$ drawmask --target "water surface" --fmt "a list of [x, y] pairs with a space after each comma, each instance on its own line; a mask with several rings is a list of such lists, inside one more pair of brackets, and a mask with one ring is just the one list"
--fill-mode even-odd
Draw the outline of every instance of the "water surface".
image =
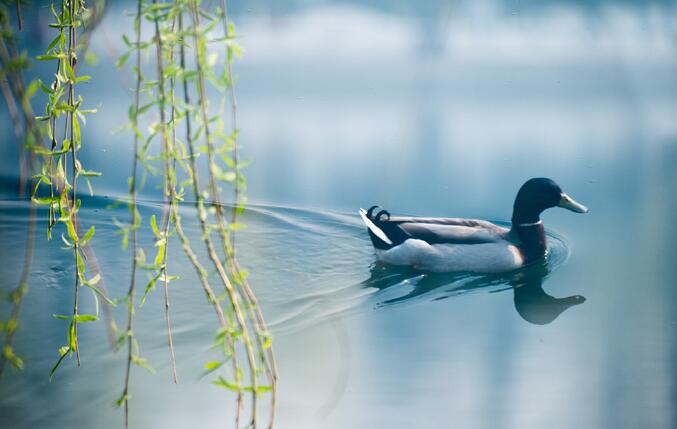
[[[677, 270], [673, 261], [677, 252], [677, 50], [674, 37], [675, 7], [668, 3], [596, 2], [593, 9], [577, 2], [549, 2], [543, 8], [489, 1], [463, 3], [452, 12], [430, 13], [424, 6], [394, 9], [376, 1], [368, 7], [342, 2], [237, 10], [247, 54], [239, 65], [242, 144], [253, 163], [246, 169], [251, 206], [239, 242], [240, 254], [273, 331], [280, 372], [278, 427], [283, 428], [516, 428], [673, 428], [677, 423]], [[47, 244], [40, 226], [34, 262], [15, 345], [27, 368], [0, 381], [0, 427], [109, 427], [121, 425], [122, 413], [111, 406], [122, 390], [124, 355], [111, 353], [102, 323], [81, 328], [82, 368], [68, 360], [50, 384], [47, 375], [66, 336], [66, 324], [51, 317], [71, 307], [70, 253], [62, 251], [58, 239]], [[506, 275], [480, 276], [467, 273], [432, 275], [378, 266], [356, 209], [378, 203], [394, 214], [471, 217], [507, 221], [518, 186], [533, 176], [548, 176], [592, 210], [586, 216], [554, 209], [544, 213], [551, 254], [547, 263]], [[232, 400], [199, 376], [208, 359], [215, 320], [177, 243], [170, 246], [170, 272], [183, 276], [171, 292], [180, 385], [171, 384], [165, 340], [162, 295], [155, 290], [139, 313], [137, 336], [157, 375], [133, 372], [132, 427], [222, 427], [232, 422]], [[84, 201], [83, 223], [96, 225], [95, 249], [111, 296], [121, 297], [127, 289], [129, 261], [109, 220], [126, 212], [105, 207], [124, 190], [130, 157], [128, 137], [111, 130], [126, 118], [128, 83], [113, 74], [107, 50], [118, 47], [119, 14], [111, 13], [92, 43], [101, 55], [85, 99], [103, 99], [101, 113], [90, 118], [84, 138], [93, 145], [82, 153], [84, 164], [105, 174], [95, 185], [97, 196]], [[27, 206], [14, 195], [15, 156], [13, 143], [3, 134], [0, 216], [0, 290], [13, 289], [22, 261]], [[160, 212], [152, 180], [144, 193], [143, 216]], [[122, 326], [125, 308], [115, 308], [112, 315]], [[188, 231], [197, 240], [197, 225], [189, 222]], [[147, 230], [141, 242], [153, 245]], [[9, 130], [4, 112], [0, 124]]]

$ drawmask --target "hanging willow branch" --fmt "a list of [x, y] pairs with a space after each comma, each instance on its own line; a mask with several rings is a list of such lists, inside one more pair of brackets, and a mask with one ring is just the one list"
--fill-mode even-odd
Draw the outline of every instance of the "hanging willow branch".
[[[30, 151], [26, 157], [23, 145], [32, 145], [41, 140], [41, 132], [34, 119], [30, 101], [38, 85], [34, 84], [29, 88], [30, 92], [26, 91], [22, 75], [22, 71], [28, 68], [29, 64], [25, 57], [18, 54], [15, 44], [14, 37], [9, 25], [7, 10], [0, 5], [0, 88], [14, 124], [14, 129], [17, 142], [19, 146], [19, 184], [18, 191], [20, 196], [24, 195], [29, 172], [33, 171], [35, 158]], [[24, 365], [23, 359], [15, 353], [13, 346], [13, 340], [19, 324], [19, 316], [24, 297], [28, 291], [28, 280], [32, 259], [35, 230], [35, 206], [31, 201], [29, 208], [27, 231], [24, 258], [18, 283], [16, 288], [6, 295], [6, 299], [12, 304], [12, 310], [8, 319], [0, 322], [0, 330], [4, 335], [4, 340], [0, 354], [0, 376], [1, 378], [8, 361], [14, 369], [23, 369]]]
[[[165, 88], [166, 82], [165, 67], [164, 63], [163, 36], [160, 31], [160, 14], [155, 9], [152, 16], [155, 32], [154, 43], [156, 47], [156, 58], [158, 82], [157, 88], [158, 94], [158, 108], [160, 119], [159, 127], [163, 143], [162, 148], [164, 164], [164, 196], [169, 199], [169, 209], [164, 224], [164, 228], [160, 233], [156, 244], [161, 259], [160, 268], [160, 278], [163, 282], [164, 288], [166, 324], [166, 329], [171, 360], [172, 371], [174, 382], [177, 383], [175, 356], [171, 331], [169, 298], [168, 291], [170, 277], [167, 272], [167, 250], [169, 246], [169, 230], [172, 223], [172, 209], [176, 201], [175, 182], [175, 176], [172, 171], [170, 158], [173, 157], [174, 150], [170, 136], [166, 119], [165, 107], [167, 103]], [[159, 5], [158, 0], [153, 0], [153, 5]]]
[[[7, 323], [6, 342], [3, 355], [16, 366], [22, 361], [12, 352], [11, 343], [18, 321], [19, 310], [23, 297], [28, 289], [28, 279], [32, 257], [32, 253], [35, 224], [36, 203], [49, 205], [49, 214], [48, 237], [51, 237], [51, 231], [54, 224], [57, 204], [53, 192], [52, 183], [56, 181], [52, 173], [52, 158], [68, 155], [68, 150], [56, 151], [56, 137], [51, 138], [51, 149], [46, 149], [40, 144], [48, 133], [45, 128], [40, 126], [37, 119], [49, 122], [51, 135], [55, 136], [54, 128], [60, 112], [67, 111], [65, 134], [68, 129], [69, 116], [74, 115], [84, 123], [84, 115], [95, 111], [80, 109], [81, 97], [74, 104], [60, 101], [65, 96], [63, 89], [59, 94], [55, 89], [58, 83], [48, 87], [38, 80], [34, 80], [26, 87], [23, 81], [22, 72], [31, 66], [26, 53], [18, 53], [13, 35], [8, 23], [6, 10], [0, 6], [1, 33], [0, 38], [0, 59], [3, 65], [1, 74], [8, 78], [1, 80], [2, 91], [14, 120], [20, 157], [19, 168], [19, 195], [23, 194], [28, 174], [33, 174], [39, 166], [39, 173], [32, 177], [32, 199], [30, 204], [26, 248], [23, 267], [18, 288], [9, 296], [14, 303], [11, 319]], [[70, 16], [70, 8], [77, 8], [76, 26], [70, 26], [69, 32], [82, 25], [82, 14], [86, 12], [81, 3], [66, 4], [62, 1], [60, 14], [53, 11], [58, 23], [51, 25], [59, 30], [59, 34], [50, 44], [47, 54], [37, 58], [45, 60], [58, 59], [56, 79], [62, 76], [61, 59], [68, 55], [75, 62], [77, 58], [70, 46], [67, 55], [64, 48], [66, 23], [65, 10]], [[39, 88], [49, 96], [47, 108], [49, 115], [35, 118], [30, 101]], [[80, 243], [80, 249], [91, 270], [96, 273], [100, 273], [94, 252], [86, 243], [93, 234], [93, 229], [89, 230]], [[49, 198], [39, 197], [39, 188], [41, 184], [49, 185], [52, 190]], [[95, 23], [100, 19], [100, 15], [88, 14], [88, 28], [93, 28]], [[95, 320], [98, 316], [98, 310], [95, 318], [90, 315], [75, 318], [65, 317], [78, 322]], [[99, 277], [95, 276], [89, 280], [81, 279], [93, 290], [100, 290], [94, 285]], [[99, 174], [79, 168], [76, 176], [94, 176]], [[84, 260], [81, 267], [74, 263], [80, 277], [84, 275]], [[75, 34], [69, 34], [69, 41], [77, 49]], [[77, 210], [74, 210], [72, 224], [77, 228]], [[84, 76], [75, 79], [75, 83], [89, 80]], [[68, 206], [73, 206], [72, 201], [65, 197]], [[104, 307], [104, 311], [108, 319], [108, 307]], [[61, 83], [71, 82], [70, 76]], [[3, 357], [0, 367], [5, 367]], [[102, 281], [101, 289], [106, 288]]]
[[[50, 374], [50, 378], [67, 355], [75, 354], [79, 367], [80, 363], [80, 353], [78, 345], [78, 324], [99, 320], [99, 297], [113, 304], [96, 285], [101, 278], [100, 273], [87, 279], [84, 248], [95, 233], [93, 225], [84, 235], [79, 230], [78, 212], [80, 207], [77, 190], [78, 179], [83, 176], [90, 188], [88, 177], [101, 175], [99, 173], [85, 170], [76, 156], [82, 145], [81, 132], [81, 123], [85, 123], [85, 114], [94, 113], [95, 109], [82, 109], [83, 98], [76, 95], [76, 84], [88, 81], [90, 76], [77, 76], [78, 55], [77, 32], [83, 25], [84, 2], [80, 0], [62, 0], [60, 12], [51, 7], [56, 22], [50, 26], [58, 29], [59, 33], [49, 45], [46, 54], [36, 58], [45, 61], [56, 61], [55, 79], [49, 87], [40, 81], [40, 88], [48, 97], [44, 115], [36, 118], [49, 124], [48, 132], [51, 144], [50, 151], [38, 145], [31, 147], [34, 153], [46, 157], [49, 161], [43, 163], [42, 173], [36, 176], [38, 182], [33, 191], [33, 202], [49, 206], [48, 238], [51, 238], [52, 230], [58, 221], [65, 225], [66, 233], [61, 235], [62, 240], [72, 252], [74, 263], [74, 287], [72, 315], [54, 315], [59, 319], [69, 320], [67, 345], [59, 349], [60, 356]], [[86, 285], [92, 292], [96, 310], [95, 314], [79, 314], [79, 288]], [[39, 183], [47, 184], [50, 189], [50, 197], [41, 197]], [[57, 125], [63, 117], [63, 136], [59, 143]], [[70, 178], [68, 172], [68, 164], [70, 160]], [[57, 160], [55, 165], [53, 158]]]
[[[234, 231], [242, 226], [236, 220], [244, 209], [244, 183], [237, 147], [238, 126], [232, 62], [241, 50], [237, 44], [234, 25], [228, 21], [225, 1], [210, 10], [196, 0], [177, 0], [170, 2], [138, 0], [135, 21], [135, 43], [123, 38], [130, 50], [118, 61], [121, 67], [133, 51], [136, 55], [134, 100], [130, 112], [130, 127], [134, 135], [134, 151], [127, 203], [132, 222], [126, 225], [116, 221], [123, 236], [123, 248], [131, 241], [132, 271], [127, 295], [127, 329], [118, 339], [118, 346], [128, 345], [124, 387], [118, 404], [125, 407], [125, 428], [129, 423], [131, 364], [149, 368], [145, 360], [139, 356], [139, 345], [134, 334], [136, 272], [139, 267], [153, 272], [139, 305], [159, 280], [164, 283], [166, 323], [173, 377], [177, 381], [169, 308], [169, 281], [177, 278], [167, 273], [167, 249], [174, 230], [186, 256], [195, 269], [201, 286], [217, 317], [218, 325], [214, 345], [222, 354], [221, 359], [205, 363], [206, 373], [221, 372], [213, 383], [236, 393], [235, 427], [240, 427], [240, 414], [247, 393], [252, 412], [246, 427], [257, 427], [257, 403], [261, 394], [271, 392], [270, 428], [273, 424], [277, 375], [270, 336], [255, 296], [235, 257]], [[78, 214], [80, 207], [78, 179], [86, 178], [100, 174], [83, 168], [77, 154], [82, 147], [81, 128], [87, 114], [95, 111], [82, 109], [83, 99], [77, 92], [78, 84], [89, 80], [89, 76], [78, 76], [78, 35], [84, 26], [85, 0], [60, 0], [60, 8], [52, 7], [57, 34], [39, 60], [55, 62], [54, 80], [48, 85], [35, 81], [25, 91], [18, 72], [22, 57], [8, 49], [3, 32], [0, 55], [7, 81], [2, 81], [2, 92], [15, 123], [23, 117], [28, 133], [16, 126], [17, 140], [24, 139], [31, 151], [29, 157], [42, 156], [40, 172], [33, 177], [32, 202], [48, 207], [48, 239], [59, 224], [65, 226], [61, 238], [72, 253], [75, 274], [72, 314], [54, 316], [69, 321], [67, 344], [59, 349], [60, 357], [51, 371], [50, 379], [66, 356], [74, 355], [80, 365], [79, 324], [99, 319], [99, 297], [113, 304], [96, 285], [101, 278], [94, 260], [88, 262], [93, 268], [87, 268], [86, 260], [94, 258], [87, 244], [94, 234], [94, 226], [81, 234]], [[147, 264], [143, 250], [138, 244], [138, 229], [142, 223], [136, 200], [144, 179], [139, 180], [139, 166], [152, 173], [157, 170], [152, 164], [153, 157], [148, 155], [155, 137], [161, 138], [160, 148], [163, 176], [163, 199], [166, 205], [160, 229], [153, 215], [150, 222], [158, 250], [153, 264]], [[208, 261], [200, 261], [182, 226], [179, 205], [184, 199], [184, 185], [192, 188], [202, 241], [207, 251]], [[209, 111], [208, 82], [227, 98], [230, 106], [231, 130], [224, 134], [222, 116]], [[48, 148], [42, 146], [38, 123], [34, 121], [29, 100], [39, 87], [47, 97], [45, 114], [35, 119], [45, 122]], [[141, 50], [155, 47], [156, 81], [145, 81], [142, 73]], [[0, 374], [7, 359], [19, 367], [21, 360], [10, 353], [14, 329], [5, 323], [5, 346], [0, 366]], [[15, 326], [21, 299], [26, 291], [30, 264], [25, 264], [19, 285], [14, 294], [16, 309], [11, 316]], [[92, 290], [96, 314], [81, 314], [79, 290], [83, 285]], [[139, 131], [141, 116], [153, 106], [158, 106], [159, 121], [151, 125], [148, 137]], [[219, 185], [224, 183], [233, 186], [233, 206], [230, 222], [226, 218]], [[225, 47], [224, 70], [219, 74], [214, 69], [218, 55], [209, 51], [212, 45]], [[198, 158], [201, 153], [206, 153], [207, 187], [201, 188]], [[144, 19], [154, 23], [154, 36], [148, 41], [141, 40], [141, 23]], [[216, 272], [216, 280], [224, 287], [224, 296], [214, 293], [206, 267]], [[183, 103], [176, 100], [176, 83], [180, 79], [183, 92]], [[177, 136], [177, 127], [182, 121], [186, 131], [184, 143]], [[153, 99], [141, 106], [141, 94], [145, 90]], [[192, 52], [194, 71], [187, 68], [187, 52]], [[223, 26], [223, 37], [213, 34], [220, 21]], [[178, 164], [187, 178], [179, 183]], [[196, 94], [197, 104], [191, 104], [191, 93]], [[22, 168], [22, 177], [33, 168]], [[184, 15], [191, 23], [184, 28]], [[28, 245], [26, 257], [32, 259]]]
[[[231, 361], [233, 374], [238, 377], [239, 371], [238, 361], [234, 345], [233, 335], [220, 335], [229, 332], [220, 304], [213, 293], [203, 269], [195, 261], [194, 255], [188, 244], [187, 240], [180, 227], [180, 219], [178, 215], [178, 211], [175, 207], [178, 230], [187, 255], [197, 270], [200, 280], [209, 300], [214, 306], [219, 318], [220, 329], [217, 338], [217, 343]], [[193, 191], [195, 198], [195, 204], [201, 228], [204, 234], [208, 229], [206, 221], [208, 217], [205, 208], [199, 180], [199, 173], [196, 165], [197, 155], [195, 151], [190, 112], [186, 112], [185, 118], [186, 140], [188, 144], [189, 156], [189, 163], [184, 163], [184, 169], [188, 174], [193, 187]], [[184, 101], [186, 108], [190, 108], [191, 103], [188, 78], [186, 76], [186, 66], [185, 43], [180, 43], [180, 66], [183, 71], [182, 78]], [[236, 399], [235, 428], [239, 427], [240, 415], [243, 397], [242, 391], [238, 389]], [[205, 366], [206, 370], [210, 371], [222, 365], [222, 362], [212, 362]], [[183, 36], [183, 15], [179, 14], [179, 33]]]
[[[168, 311], [168, 281], [176, 277], [167, 275], [166, 252], [173, 226], [184, 253], [196, 271], [200, 285], [217, 316], [218, 329], [214, 344], [223, 354], [222, 359], [205, 363], [206, 374], [223, 370], [213, 384], [235, 392], [235, 427], [240, 427], [240, 413], [246, 392], [251, 409], [248, 427], [256, 427], [258, 397], [265, 392], [271, 392], [271, 410], [269, 428], [273, 424], [277, 375], [268, 330], [255, 297], [235, 257], [232, 232], [238, 228], [237, 217], [244, 208], [244, 181], [237, 152], [237, 108], [232, 76], [232, 61], [240, 52], [232, 23], [228, 23], [224, 1], [221, 8], [205, 9], [197, 0], [176, 0], [172, 2], [153, 1], [148, 5], [139, 0], [137, 15], [154, 24], [154, 37], [148, 41], [141, 41], [139, 28], [135, 28], [137, 39], [134, 43], [123, 37], [129, 49], [117, 63], [122, 67], [133, 51], [137, 54], [135, 104], [130, 110], [130, 126], [135, 134], [135, 141], [144, 141], [135, 159], [151, 173], [158, 170], [150, 162], [154, 157], [147, 157], [150, 143], [156, 137], [162, 139], [159, 148], [163, 174], [163, 199], [169, 208], [163, 214], [162, 228], [158, 228], [153, 215], [150, 222], [159, 248], [154, 264], [146, 265], [144, 251], [137, 249], [136, 266], [152, 269], [155, 273], [146, 288], [141, 303], [159, 279], [165, 283], [165, 306]], [[184, 199], [184, 185], [192, 188], [196, 213], [201, 233], [200, 238], [207, 252], [207, 261], [200, 260], [183, 228], [179, 205]], [[231, 132], [224, 133], [220, 114], [211, 117], [207, 95], [208, 81], [222, 94], [227, 94], [231, 111]], [[155, 47], [154, 59], [157, 77], [154, 81], [143, 82], [139, 60], [140, 50]], [[227, 222], [220, 198], [219, 182], [232, 185], [235, 200], [231, 220]], [[145, 138], [139, 130], [140, 115], [157, 105], [159, 121], [150, 126], [150, 134]], [[215, 72], [216, 54], [210, 51], [212, 45], [225, 47], [224, 69], [222, 73]], [[215, 293], [206, 267], [216, 272], [216, 280], [223, 286], [225, 294], [222, 298]], [[207, 188], [201, 187], [198, 157], [205, 154]], [[141, 107], [136, 99], [143, 88], [152, 89], [152, 99]], [[182, 87], [183, 101], [176, 100], [176, 84], [179, 79]], [[132, 230], [130, 226], [120, 224], [126, 242]], [[183, 142], [176, 137], [178, 126], [184, 127], [186, 134]], [[129, 379], [127, 374], [122, 401], [127, 404]], [[223, 36], [216, 35], [214, 31], [220, 21], [223, 25]], [[188, 69], [188, 53], [192, 54], [193, 71]], [[186, 177], [179, 181], [178, 164]], [[225, 298], [228, 313], [220, 302]], [[225, 371], [226, 362], [230, 362], [230, 371]], [[245, 358], [240, 367], [239, 354]], [[191, 102], [193, 93], [196, 97], [197, 103]], [[243, 379], [243, 374], [247, 374], [247, 383]], [[184, 25], [185, 16], [190, 24]], [[177, 54], [180, 63], [174, 62]], [[265, 376], [267, 382], [258, 379]], [[169, 340], [170, 353], [173, 346]]]
[[[228, 256], [229, 268], [234, 277], [236, 283], [240, 288], [243, 297], [250, 312], [250, 318], [255, 321], [256, 329], [256, 336], [260, 352], [260, 358], [271, 384], [271, 404], [270, 425], [272, 426], [275, 415], [276, 403], [277, 367], [273, 351], [270, 346], [271, 338], [268, 333], [268, 328], [255, 295], [249, 284], [246, 276], [241, 270], [235, 256], [235, 234], [237, 228], [230, 227], [230, 236], [223, 236], [223, 244]], [[238, 123], [237, 100], [235, 93], [235, 78], [232, 71], [232, 65], [235, 57], [239, 51], [239, 46], [233, 42], [236, 41], [235, 26], [228, 21], [227, 0], [221, 0], [222, 12], [222, 19], [226, 50], [224, 77], [230, 99], [231, 115], [232, 160], [235, 173], [234, 186], [234, 198], [231, 221], [231, 225], [237, 225], [237, 216], [244, 211], [246, 200], [242, 194], [242, 189], [246, 182], [240, 171], [240, 162], [238, 154], [238, 136], [239, 132]]]
[[132, 217], [132, 221], [129, 227], [129, 233], [131, 237], [131, 272], [129, 288], [126, 296], [128, 317], [125, 335], [127, 339], [127, 358], [124, 387], [122, 395], [117, 405], [124, 404], [124, 427], [129, 428], [129, 385], [131, 373], [131, 366], [134, 361], [133, 348], [134, 301], [136, 284], [136, 273], [138, 257], [137, 240], [137, 230], [141, 221], [137, 206], [137, 195], [138, 189], [137, 185], [138, 173], [139, 141], [140, 132], [138, 126], [138, 122], [140, 99], [140, 92], [142, 79], [141, 72], [141, 51], [138, 47], [141, 40], [141, 26], [142, 0], [137, 1], [137, 12], [134, 22], [136, 41], [136, 60], [135, 64], [136, 84], [134, 95], [134, 103], [131, 112], [133, 135], [133, 155], [131, 175], [129, 182], [129, 193], [130, 197], [128, 208]]

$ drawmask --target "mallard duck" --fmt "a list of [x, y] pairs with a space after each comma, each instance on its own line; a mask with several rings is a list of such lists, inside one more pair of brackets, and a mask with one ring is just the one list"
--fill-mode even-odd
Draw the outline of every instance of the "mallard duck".
[[457, 218], [393, 217], [385, 209], [373, 214], [379, 206], [373, 206], [368, 210], [360, 209], [359, 213], [367, 228], [378, 259], [387, 264], [399, 266], [408, 266], [425, 271], [444, 272], [467, 271], [485, 273], [492, 273], [512, 271], [545, 257], [547, 252], [545, 232], [540, 214], [548, 208], [561, 207], [577, 213], [587, 213], [588, 209], [563, 192], [558, 184], [547, 178], [532, 178], [523, 184], [518, 192], [514, 203], [511, 229], [505, 228], [484, 220]]

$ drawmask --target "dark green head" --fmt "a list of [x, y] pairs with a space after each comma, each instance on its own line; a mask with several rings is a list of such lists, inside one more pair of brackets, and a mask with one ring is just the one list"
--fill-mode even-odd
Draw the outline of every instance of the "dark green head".
[[540, 214], [546, 209], [554, 207], [561, 207], [579, 213], [587, 213], [588, 209], [564, 193], [559, 185], [552, 180], [547, 178], [532, 178], [523, 184], [516, 197], [513, 210], [512, 221], [513, 225], [520, 224], [528, 224], [540, 221]]

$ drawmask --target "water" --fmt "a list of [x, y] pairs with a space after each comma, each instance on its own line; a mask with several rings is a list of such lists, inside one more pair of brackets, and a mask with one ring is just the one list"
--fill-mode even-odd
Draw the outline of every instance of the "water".
[[[239, 241], [241, 257], [274, 334], [280, 374], [278, 424], [280, 428], [410, 427], [527, 428], [673, 428], [677, 423], [677, 296], [674, 257], [677, 252], [677, 84], [677, 49], [674, 38], [675, 6], [602, 2], [593, 10], [560, 1], [539, 9], [489, 2], [464, 4], [441, 23], [422, 6], [403, 11], [338, 3], [238, 11], [247, 52], [239, 68], [242, 141], [252, 165], [246, 169], [252, 205]], [[0, 381], [0, 427], [108, 427], [121, 425], [122, 413], [111, 406], [122, 390], [124, 356], [110, 351], [102, 323], [81, 326], [82, 368], [68, 360], [51, 383], [46, 377], [66, 336], [66, 324], [50, 316], [67, 312], [71, 305], [70, 255], [55, 241], [47, 244], [39, 227], [35, 258], [14, 347], [26, 360], [26, 370]], [[378, 203], [394, 214], [476, 217], [508, 221], [514, 195], [523, 181], [534, 176], [549, 176], [592, 211], [584, 216], [553, 208], [544, 214], [551, 252], [548, 263], [507, 275], [485, 276], [466, 274], [431, 275], [378, 266], [356, 209]], [[155, 376], [136, 369], [132, 381], [132, 427], [222, 427], [231, 423], [232, 403], [224, 392], [200, 377], [203, 363], [213, 357], [209, 349], [216, 320], [177, 244], [170, 247], [170, 271], [183, 277], [170, 291], [180, 385], [171, 384], [161, 291], [157, 289], [137, 316], [141, 353], [158, 370]], [[129, 100], [105, 56], [106, 49], [120, 45], [113, 31], [121, 15], [111, 12], [93, 43], [103, 60], [94, 72], [106, 85], [91, 84], [87, 98], [104, 100], [100, 114], [89, 119], [85, 136], [93, 144], [83, 163], [105, 174], [95, 186], [99, 195], [84, 202], [83, 221], [98, 228], [93, 244], [111, 295], [120, 298], [127, 289], [129, 261], [110, 223], [111, 216], [125, 217], [124, 209], [106, 209], [113, 196], [123, 194], [129, 156], [125, 134], [111, 134], [115, 117], [123, 121]], [[10, 180], [5, 180], [0, 201], [1, 290], [13, 289], [22, 259], [27, 205], [15, 199]], [[10, 142], [2, 145], [2, 176], [16, 174]], [[160, 212], [151, 182], [144, 193], [143, 216]], [[125, 308], [115, 308], [111, 314], [122, 326]], [[188, 222], [189, 234], [197, 238], [198, 225]], [[149, 248], [153, 241], [146, 230], [141, 242]], [[186, 222], [192, 212], [184, 206]]]

